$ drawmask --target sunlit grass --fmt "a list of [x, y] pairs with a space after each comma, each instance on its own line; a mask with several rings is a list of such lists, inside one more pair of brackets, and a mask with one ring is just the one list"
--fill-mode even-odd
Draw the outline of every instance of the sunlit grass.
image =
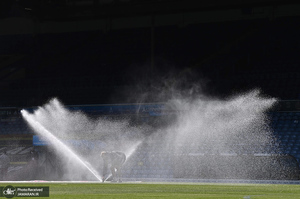
[[3, 186], [11, 185], [20, 187], [29, 186], [49, 186], [50, 190], [50, 198], [123, 198], [127, 199], [140, 198], [158, 198], [171, 199], [194, 198], [245, 198], [249, 199], [262, 198], [275, 198], [296, 199], [300, 198], [300, 185], [263, 184], [222, 184], [188, 183], [171, 183], [167, 184], [159, 183], [115, 183], [117, 184], [109, 183], [25, 183], [13, 183], [5, 184], [1, 183], [0, 186], [5, 187]]

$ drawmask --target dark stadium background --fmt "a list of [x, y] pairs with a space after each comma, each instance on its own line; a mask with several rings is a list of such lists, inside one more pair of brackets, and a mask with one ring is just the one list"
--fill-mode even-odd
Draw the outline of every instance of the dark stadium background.
[[201, 92], [208, 96], [225, 97], [259, 87], [264, 96], [277, 97], [281, 103], [270, 113], [275, 134], [282, 140], [282, 147], [285, 153], [292, 155], [299, 161], [300, 143], [300, 100], [300, 61], [299, 57], [300, 49], [300, 2], [290, 0], [212, 0], [208, 1], [186, 0], [49, 0], [0, 0], [0, 73], [1, 139], [2, 147], [8, 147], [16, 143], [26, 146], [32, 146], [32, 134], [24, 133], [22, 127], [16, 128], [15, 121], [20, 119], [19, 110], [23, 108], [41, 106], [54, 96], [67, 105], [121, 104], [126, 103], [154, 103], [162, 101], [148, 94], [148, 98], [140, 98], [146, 91], [153, 92], [162, 84], [160, 80], [169, 78], [182, 79], [180, 87], [187, 88], [194, 83], [201, 85]]

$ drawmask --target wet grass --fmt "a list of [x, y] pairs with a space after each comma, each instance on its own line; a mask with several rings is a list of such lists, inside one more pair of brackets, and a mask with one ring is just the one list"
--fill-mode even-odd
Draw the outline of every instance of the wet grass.
[[106, 198], [110, 199], [115, 198], [129, 199], [142, 198], [157, 198], [172, 199], [195, 198], [225, 198], [260, 199], [268, 198], [275, 199], [279, 198], [292, 199], [300, 198], [300, 185], [262, 184], [215, 184], [193, 183], [188, 184], [186, 183], [175, 183], [171, 184], [157, 183], [121, 183], [117, 184], [109, 183], [25, 183], [13, 183], [5, 184], [1, 183], [0, 186], [5, 187], [3, 186], [11, 185], [16, 187], [37, 186], [49, 186], [50, 190], [50, 198], [83, 198], [87, 199], [92, 198]]

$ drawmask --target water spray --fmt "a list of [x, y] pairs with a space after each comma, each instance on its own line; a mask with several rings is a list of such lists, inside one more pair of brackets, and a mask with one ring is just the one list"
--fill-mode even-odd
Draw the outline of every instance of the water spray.
[[[21, 111], [22, 115], [33, 128], [40, 134], [46, 136], [54, 147], [60, 147], [69, 154], [79, 163], [86, 168], [101, 182], [101, 177], [91, 165], [95, 165], [93, 161], [89, 163], [84, 161], [64, 143], [56, 137], [75, 137], [80, 139], [82, 136], [100, 140], [105, 137], [105, 146], [101, 150], [123, 151], [127, 157], [125, 166], [137, 165], [134, 158], [128, 160], [137, 149], [147, 157], [142, 160], [146, 169], [151, 171], [151, 175], [156, 175], [157, 167], [152, 162], [163, 162], [164, 170], [168, 170], [167, 176], [177, 178], [204, 178], [212, 174], [217, 178], [239, 176], [239, 172], [246, 178], [255, 176], [257, 171], [250, 170], [257, 162], [250, 160], [246, 162], [237, 154], [268, 153], [274, 140], [271, 129], [269, 127], [266, 112], [277, 100], [261, 97], [259, 92], [254, 91], [225, 100], [196, 98], [190, 99], [188, 96], [169, 101], [168, 107], [172, 107], [171, 111], [176, 111], [176, 116], [170, 117], [163, 128], [151, 126], [151, 132], [147, 131], [147, 126], [132, 126], [122, 120], [114, 120], [98, 118], [93, 120], [81, 113], [68, 111], [56, 100], [52, 100], [48, 105], [31, 114], [24, 110]], [[222, 171], [214, 167], [222, 164]], [[149, 132], [146, 138], [144, 132]], [[145, 142], [142, 148], [138, 146]], [[154, 119], [161, 120], [158, 116]], [[90, 156], [95, 160], [100, 159]], [[110, 177], [109, 175], [104, 181]]]
[[[131, 156], [136, 150], [139, 145], [143, 143], [143, 140], [141, 140], [139, 141], [131, 146], [131, 147], [127, 149], [124, 153], [126, 155], [126, 159], [124, 164], [126, 163]], [[111, 173], [102, 181], [104, 182], [109, 179], [112, 175]]]
[[80, 164], [86, 168], [97, 180], [102, 181], [102, 178], [95, 170], [90, 164], [88, 164], [84, 161], [74, 152], [66, 145], [55, 136], [42, 125], [37, 121], [33, 119], [33, 117], [25, 110], [21, 110], [22, 115], [24, 118], [31, 126], [35, 131], [45, 137], [52, 144], [61, 148], [70, 155]]

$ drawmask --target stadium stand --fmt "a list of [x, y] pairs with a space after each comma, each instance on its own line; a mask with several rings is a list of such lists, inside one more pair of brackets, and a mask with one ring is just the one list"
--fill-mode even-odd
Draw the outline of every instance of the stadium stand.
[[[203, 171], [199, 174], [195, 171], [191, 174], [180, 171], [176, 169], [176, 165], [182, 165], [182, 160], [175, 164], [176, 159], [173, 155], [162, 153], [151, 146], [156, 146], [149, 143], [145, 143], [138, 148], [124, 167], [123, 176], [127, 178], [179, 178], [184, 176], [190, 178], [200, 177], [203, 178], [212, 178], [208, 171]], [[31, 155], [30, 153], [33, 149], [33, 141], [32, 139], [35, 134], [28, 126], [16, 111], [16, 109], [11, 108], [4, 111], [7, 115], [2, 114], [1, 121], [1, 145], [0, 152], [6, 149], [11, 159], [11, 166], [9, 171], [13, 173], [20, 171], [30, 162]], [[288, 159], [291, 158], [288, 162], [290, 165], [294, 157], [300, 163], [300, 136], [299, 132], [300, 126], [299, 122], [300, 116], [300, 112], [294, 111], [273, 111], [268, 113], [270, 118], [272, 131], [277, 140], [280, 150], [270, 151], [270, 154], [276, 154]], [[252, 151], [249, 151], [249, 147], [246, 147], [246, 150], [243, 149], [244, 145], [237, 145], [229, 151], [218, 151], [211, 153], [207, 153], [210, 146], [202, 146], [197, 150], [190, 154], [195, 154], [194, 159], [195, 162], [197, 157], [201, 163], [201, 157], [207, 156], [211, 156], [215, 158], [220, 158], [225, 157], [230, 158], [239, 157], [238, 154], [244, 157], [253, 158], [253, 154], [257, 154], [257, 158], [261, 158], [259, 154], [265, 153], [265, 149], [261, 149], [254, 145]], [[81, 106], [81, 109], [95, 114], [100, 110], [105, 110], [105, 112], [101, 111], [102, 114], [108, 113], [109, 108], [104, 109], [99, 106], [89, 107]], [[284, 176], [288, 179], [297, 179], [297, 175], [293, 174], [295, 176]], [[265, 176], [252, 176], [252, 178], [259, 179], [265, 179]], [[229, 178], [223, 173], [225, 166], [222, 173], [217, 177]], [[242, 172], [235, 178], [247, 177]], [[118, 114], [122, 114], [121, 109], [116, 108]], [[149, 112], [149, 117], [158, 117]], [[71, 109], [78, 110], [78, 107], [70, 107]], [[284, 177], [272, 176], [276, 179]], [[208, 166], [202, 165], [203, 169]], [[13, 135], [15, 139], [10, 139]], [[125, 108], [122, 110], [131, 110]], [[221, 164], [219, 169], [222, 170]], [[188, 159], [191, 157], [183, 157]], [[9, 113], [16, 113], [12, 115]], [[271, 158], [274, 156], [267, 156]]]
[[[299, 22], [299, 16], [278, 16], [275, 11], [274, 16], [263, 17], [237, 9], [243, 15], [228, 21], [211, 21], [193, 22], [194, 17], [181, 15], [175, 24], [172, 22], [154, 27], [149, 27], [137, 22], [132, 27], [120, 28], [115, 28], [107, 22], [105, 30], [88, 28], [54, 33], [43, 32], [42, 28], [31, 34], [5, 34], [0, 36], [0, 87], [1, 95], [0, 106], [7, 110], [5, 107], [16, 107], [8, 110], [18, 110], [25, 107], [35, 107], [43, 104], [52, 97], [57, 96], [66, 104], [70, 105], [79, 104], [89, 105], [94, 104], [137, 102], [135, 95], [129, 99], [128, 93], [140, 86], [137, 82], [145, 81], [151, 85], [152, 81], [169, 75], [169, 71], [191, 70], [210, 80], [204, 87], [205, 94], [222, 97], [259, 87], [263, 94], [283, 100], [300, 100], [299, 85], [300, 81], [299, 38], [300, 33]], [[0, 118], [0, 132], [1, 152], [8, 147], [15, 170], [21, 169], [20, 164], [26, 164], [29, 158], [29, 153], [32, 148], [32, 137], [34, 133], [19, 116], [12, 117], [2, 114]], [[298, 106], [287, 110], [272, 111], [269, 113], [273, 132], [278, 141], [281, 155], [287, 154], [296, 158], [300, 164], [300, 114]], [[143, 146], [139, 152], [134, 154], [132, 164], [125, 167], [124, 177], [149, 178], [164, 178], [175, 177], [171, 157]], [[70, 12], [65, 14], [65, 19], [53, 16], [48, 9], [44, 8], [45, 14], [38, 13], [41, 17], [39, 23], [45, 25], [54, 23], [58, 21], [72, 21], [76, 14]], [[168, 3], [173, 1], [132, 1], [107, 1], [107, 6], [139, 5], [139, 3], [151, 7], [152, 3]], [[52, 4], [53, 9], [67, 7], [71, 9], [80, 7], [79, 1], [65, 1], [59, 5]], [[240, 152], [244, 153], [238, 145], [231, 153]], [[199, 149], [198, 153], [205, 153], [208, 149], [204, 147]], [[6, 15], [1, 14], [0, 18], [5, 20], [9, 12], [5, 11]], [[260, 149], [253, 147], [254, 153], [259, 153]], [[164, 24], [164, 20], [158, 20], [157, 24]], [[99, 19], [92, 15], [87, 18]], [[208, 12], [207, 4], [203, 9]], [[149, 19], [148, 24], [155, 23]], [[26, 0], [20, 2], [26, 5]], [[111, 16], [106, 16], [112, 22]], [[143, 118], [146, 123], [148, 118]]]
[[[120, 100], [112, 102], [109, 95], [127, 86], [135, 89], [135, 81], [155, 78], [161, 74], [167, 73], [171, 69], [189, 67], [211, 80], [209, 93], [225, 95], [233, 91], [239, 91], [256, 87], [261, 88], [265, 94], [287, 100], [299, 99], [299, 61], [296, 56], [299, 49], [293, 40], [297, 40], [296, 36], [300, 32], [297, 25], [299, 20], [296, 16], [287, 18], [280, 18], [273, 21], [259, 20], [246, 20], [231, 22], [199, 24], [193, 24], [182, 27], [174, 26], [157, 27], [155, 30], [156, 64], [161, 66], [149, 72], [149, 60], [151, 37], [149, 29], [145, 28], [140, 28], [124, 30], [115, 30], [107, 34], [97, 31], [54, 34], [41, 34], [34, 38], [30, 38], [19, 36], [19, 40], [26, 41], [26, 43], [19, 42], [17, 49], [2, 48], [2, 53], [7, 52], [18, 54], [27, 53], [25, 48], [30, 48], [30, 53], [22, 59], [11, 58], [13, 63], [10, 68], [20, 69], [26, 67], [26, 78], [10, 80], [6, 77], [1, 81], [2, 92], [6, 97], [1, 102], [3, 106], [29, 106], [41, 104], [52, 96], [58, 96], [68, 104], [75, 104], [79, 101], [83, 104], [108, 103], [124, 103]], [[9, 46], [10, 41], [15, 41], [14, 37], [1, 37], [1, 40]], [[76, 91], [80, 92], [82, 96], [76, 96]], [[84, 70], [84, 65], [88, 65], [88, 70]], [[36, 42], [36, 46], [31, 45]], [[221, 36], [217, 33], [222, 32]]]

